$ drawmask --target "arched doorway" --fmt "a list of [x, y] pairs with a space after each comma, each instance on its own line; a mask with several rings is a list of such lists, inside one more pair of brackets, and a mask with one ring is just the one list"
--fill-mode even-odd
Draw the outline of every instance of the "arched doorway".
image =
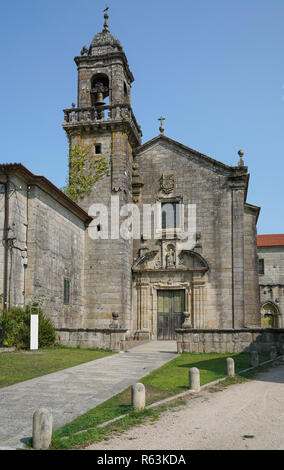
[[267, 328], [278, 328], [279, 326], [279, 310], [277, 306], [273, 302], [269, 301], [265, 303], [264, 303], [261, 308], [261, 313], [262, 327]]

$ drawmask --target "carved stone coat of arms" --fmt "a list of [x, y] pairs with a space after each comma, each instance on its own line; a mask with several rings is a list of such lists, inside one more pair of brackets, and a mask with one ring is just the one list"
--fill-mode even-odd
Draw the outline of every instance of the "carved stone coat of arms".
[[160, 188], [164, 193], [168, 194], [172, 192], [175, 186], [175, 182], [174, 177], [171, 173], [171, 175], [167, 174], [169, 175], [162, 175], [160, 179]]

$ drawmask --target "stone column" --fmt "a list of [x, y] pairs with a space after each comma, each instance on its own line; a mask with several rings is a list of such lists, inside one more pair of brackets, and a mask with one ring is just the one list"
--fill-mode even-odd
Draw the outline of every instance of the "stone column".
[[150, 297], [149, 287], [148, 282], [141, 281], [139, 284], [137, 282], [138, 294], [138, 325], [137, 335], [139, 339], [149, 339], [150, 337], [149, 327], [150, 321], [149, 317], [150, 307], [149, 303]]
[[140, 329], [143, 330], [148, 330], [148, 314], [147, 316], [148, 311], [148, 307], [147, 303], [148, 297], [148, 286], [146, 285], [142, 285], [141, 288], [141, 295], [140, 314]]
[[194, 328], [205, 328], [206, 321], [205, 314], [205, 281], [203, 281], [198, 277], [194, 277], [193, 282], [193, 322]]
[[187, 300], [187, 310], [191, 315], [191, 320], [192, 318], [192, 290], [193, 289], [189, 288], [187, 290], [186, 288]]
[[244, 328], [244, 267], [244, 206], [246, 182], [246, 170], [241, 169], [236, 171], [236, 175], [231, 178], [231, 252], [232, 282], [232, 328]]

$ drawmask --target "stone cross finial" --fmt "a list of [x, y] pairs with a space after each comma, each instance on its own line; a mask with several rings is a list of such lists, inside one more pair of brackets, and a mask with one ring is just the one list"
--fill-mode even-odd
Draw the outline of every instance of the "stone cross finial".
[[109, 16], [107, 12], [108, 12], [109, 8], [108, 6], [107, 6], [104, 11], [104, 19], [105, 19], [104, 23], [104, 27], [103, 31], [105, 32], [109, 32], [109, 28], [108, 21]]
[[161, 117], [157, 119], [161, 122], [161, 124], [159, 128], [161, 134], [163, 134], [165, 129], [164, 129], [163, 125], [163, 121], [166, 119], [164, 117]]
[[244, 166], [243, 155], [244, 157], [244, 150], [240, 150], [239, 149], [238, 154], [240, 158], [238, 164], [238, 166]]

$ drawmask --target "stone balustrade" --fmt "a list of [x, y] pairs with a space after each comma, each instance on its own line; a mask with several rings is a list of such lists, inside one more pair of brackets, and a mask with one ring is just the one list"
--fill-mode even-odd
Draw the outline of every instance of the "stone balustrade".
[[120, 128], [126, 124], [131, 131], [130, 134], [134, 138], [133, 145], [141, 145], [141, 141], [142, 133], [141, 128], [138, 124], [134, 115], [131, 106], [126, 103], [124, 104], [118, 104], [101, 106], [81, 107], [80, 108], [74, 107], [68, 109], [64, 109], [64, 119], [63, 128], [66, 130], [74, 129], [78, 126], [83, 126], [88, 127], [109, 124]]
[[116, 121], [127, 120], [132, 122], [135, 126], [139, 132], [141, 132], [140, 127], [137, 123], [131, 107], [129, 104], [116, 104], [114, 105], [96, 106], [79, 108], [73, 107], [68, 109], [64, 109], [64, 120], [66, 124], [86, 123], [97, 122], [112, 121]]

